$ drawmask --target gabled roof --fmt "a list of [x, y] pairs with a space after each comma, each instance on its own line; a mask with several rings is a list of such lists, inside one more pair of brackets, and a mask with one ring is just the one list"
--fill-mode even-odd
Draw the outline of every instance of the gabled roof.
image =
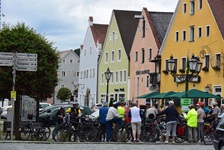
[[96, 46], [97, 42], [97, 41], [103, 45], [104, 43], [104, 42], [106, 35], [108, 27], [108, 25], [98, 24], [92, 24], [94, 25], [90, 26], [90, 30], [91, 29], [95, 44]]
[[173, 15], [173, 13], [171, 12], [148, 12], [147, 17], [152, 30], [154, 36], [156, 40], [158, 48], [160, 48], [160, 47], [162, 43], [168, 28], [170, 22]]
[[126, 53], [129, 59], [129, 55], [134, 38], [137, 29], [138, 21], [140, 20], [134, 18], [135, 15], [140, 15], [141, 13], [141, 11], [135, 11], [117, 10], [113, 10], [118, 26], [119, 31], [121, 35], [121, 37]]
[[61, 59], [65, 58], [68, 54], [72, 52], [73, 53], [77, 56], [78, 59], [80, 57], [72, 50], [67, 50], [65, 51], [60, 51], [59, 54], [60, 59]]
[[214, 16], [220, 31], [223, 38], [224, 38], [224, 0], [208, 0], [208, 2], [210, 6], [212, 12]]

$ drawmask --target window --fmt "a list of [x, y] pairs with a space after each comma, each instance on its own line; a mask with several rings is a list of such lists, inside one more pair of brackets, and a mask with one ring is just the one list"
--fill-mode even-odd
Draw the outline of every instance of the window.
[[144, 63], [145, 57], [145, 51], [146, 50], [142, 49], [142, 63]]
[[77, 72], [77, 78], [79, 76], [79, 72]]
[[62, 59], [62, 63], [66, 63], [66, 60], [64, 59]]
[[186, 14], [186, 3], [184, 3], [183, 6], [183, 14]]
[[81, 71], [81, 74], [80, 79], [82, 79], [83, 73], [83, 71]]
[[86, 78], [88, 78], [89, 70], [87, 70], [86, 73]]
[[153, 59], [152, 58], [152, 49], [150, 47], [149, 52], [149, 60]]
[[77, 60], [77, 64], [81, 63], [80, 62], [80, 60]]
[[86, 49], [84, 49], [84, 56], [86, 56]]
[[126, 70], [124, 70], [124, 82], [126, 82]]
[[92, 78], [92, 69], [90, 69], [90, 78]]
[[66, 72], [65, 71], [61, 71], [61, 76], [64, 77], [66, 76]]
[[93, 79], [95, 76], [95, 68], [93, 68]]
[[111, 36], [113, 36], [111, 38], [113, 44], [115, 40], [115, 31], [114, 33], [113, 31]]
[[221, 67], [221, 54], [216, 54], [215, 61], [215, 66], [220, 67]]
[[111, 62], [114, 62], [114, 51], [112, 51], [111, 58]]
[[198, 3], [199, 10], [203, 9], [202, 8], [202, 0], [199, 0]]
[[108, 63], [108, 53], [105, 53], [105, 63]]
[[66, 86], [62, 84], [61, 87], [62, 88], [64, 88]]
[[101, 76], [101, 84], [104, 84], [104, 73], [102, 73]]
[[176, 32], [175, 35], [175, 41], [178, 42], [179, 36], [179, 32]]
[[121, 50], [118, 50], [118, 59], [120, 62], [121, 58]]
[[206, 36], [208, 37], [210, 34], [210, 26], [206, 26]]
[[190, 2], [190, 15], [194, 15], [195, 11], [195, 2], [196, 1], [192, 0]]
[[146, 76], [146, 87], [149, 87], [149, 83], [150, 79], [149, 81], [149, 76]]
[[190, 42], [193, 42], [194, 40], [194, 26], [190, 26]]
[[198, 29], [198, 38], [201, 38], [202, 36], [202, 28], [200, 26]]
[[207, 55], [205, 57], [205, 68], [206, 66], [209, 70], [210, 60], [209, 62], [210, 57], [211, 56]]
[[185, 70], [186, 68], [186, 58], [182, 58], [182, 70]]
[[122, 73], [124, 71], [120, 71], [120, 81], [121, 83], [123, 78]]
[[111, 80], [110, 78], [112, 84], [114, 81], [114, 72], [111, 72]]
[[137, 63], [138, 59], [138, 51], [136, 51], [135, 54], [135, 60]]
[[72, 63], [73, 63], [73, 59], [69, 59], [69, 62]]
[[181, 32], [183, 33], [182, 36], [182, 40], [185, 41], [186, 39], [186, 31]]
[[116, 71], [116, 83], [118, 83], [118, 71]]
[[84, 70], [83, 80], [84, 79], [86, 78], [86, 70]]
[[145, 20], [143, 18], [142, 25], [142, 38], [146, 37], [145, 36]]
[[90, 47], [90, 55], [92, 52], [92, 47]]

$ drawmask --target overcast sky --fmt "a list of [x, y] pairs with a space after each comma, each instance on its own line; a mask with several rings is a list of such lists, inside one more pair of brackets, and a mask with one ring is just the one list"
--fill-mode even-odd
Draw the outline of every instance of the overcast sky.
[[28, 26], [35, 29], [37, 33], [44, 35], [49, 41], [53, 42], [58, 51], [61, 51], [80, 48], [84, 41], [85, 36], [88, 25], [88, 20], [89, 16], [93, 16], [94, 23], [105, 24], [109, 24], [110, 19], [111, 15], [113, 9], [123, 10], [127, 10], [142, 11], [142, 8], [145, 7], [150, 11], [163, 11], [174, 12], [177, 4], [178, 0], [1, 0], [1, 13], [5, 15], [1, 19], [1, 23], [5, 22], [14, 25], [19, 22], [24, 22]]

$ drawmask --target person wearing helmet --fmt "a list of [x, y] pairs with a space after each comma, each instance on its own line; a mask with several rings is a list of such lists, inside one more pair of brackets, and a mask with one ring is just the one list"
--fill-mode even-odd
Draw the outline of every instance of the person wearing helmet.
[[148, 108], [147, 109], [145, 114], [146, 120], [145, 121], [146, 123], [150, 123], [154, 121], [157, 114], [158, 114], [157, 109], [153, 106]]
[[198, 133], [198, 140], [201, 142], [205, 141], [204, 140], [204, 118], [206, 117], [205, 113], [203, 109], [204, 105], [202, 102], [199, 102], [195, 105], [197, 106], [198, 120], [198, 125], [197, 129]]
[[71, 117], [71, 122], [78, 122], [77, 117], [78, 119], [79, 114], [79, 110], [80, 112], [79, 107], [79, 103], [78, 102], [74, 102], [73, 104], [73, 108], [71, 108], [70, 119]]
[[214, 102], [212, 103], [213, 107], [213, 111], [211, 115], [209, 116], [212, 117], [217, 117], [221, 111], [219, 107], [218, 108], [218, 103], [216, 102]]
[[186, 114], [185, 113], [184, 117], [187, 121], [188, 131], [188, 141], [189, 143], [193, 142], [196, 143], [197, 141], [197, 130], [198, 118], [198, 114], [196, 110], [195, 109], [195, 108], [194, 104], [190, 104], [189, 107], [190, 110], [189, 111], [186, 116]]
[[169, 104], [167, 108], [162, 110], [161, 112], [157, 114], [157, 116], [164, 115], [165, 113], [166, 117], [166, 120], [165, 118], [166, 124], [166, 138], [165, 143], [168, 143], [169, 141], [169, 137], [172, 136], [172, 140], [174, 144], [175, 143], [176, 131], [178, 117], [179, 115], [177, 111], [174, 106], [174, 102], [173, 101], [169, 101], [168, 104]]
[[118, 105], [118, 102], [114, 102], [113, 105], [113, 107], [110, 107], [107, 114], [106, 119], [106, 141], [109, 142], [110, 140], [112, 127], [114, 123], [116, 124], [115, 128], [119, 128], [120, 125], [122, 125], [122, 119], [118, 116], [120, 116], [117, 109]]

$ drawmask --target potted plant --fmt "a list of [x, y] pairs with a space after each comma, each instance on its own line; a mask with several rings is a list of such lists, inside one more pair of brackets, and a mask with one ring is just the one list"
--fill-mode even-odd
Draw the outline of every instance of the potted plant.
[[220, 70], [220, 67], [219, 66], [215, 66], [211, 68], [213, 68], [213, 70], [218, 71]]
[[205, 67], [202, 68], [202, 71], [207, 72], [209, 71], [209, 68], [205, 66]]
[[161, 71], [165, 74], [168, 74], [168, 71], [166, 70]]
[[179, 69], [179, 72], [184, 73], [185, 73], [185, 70], [183, 69]]

